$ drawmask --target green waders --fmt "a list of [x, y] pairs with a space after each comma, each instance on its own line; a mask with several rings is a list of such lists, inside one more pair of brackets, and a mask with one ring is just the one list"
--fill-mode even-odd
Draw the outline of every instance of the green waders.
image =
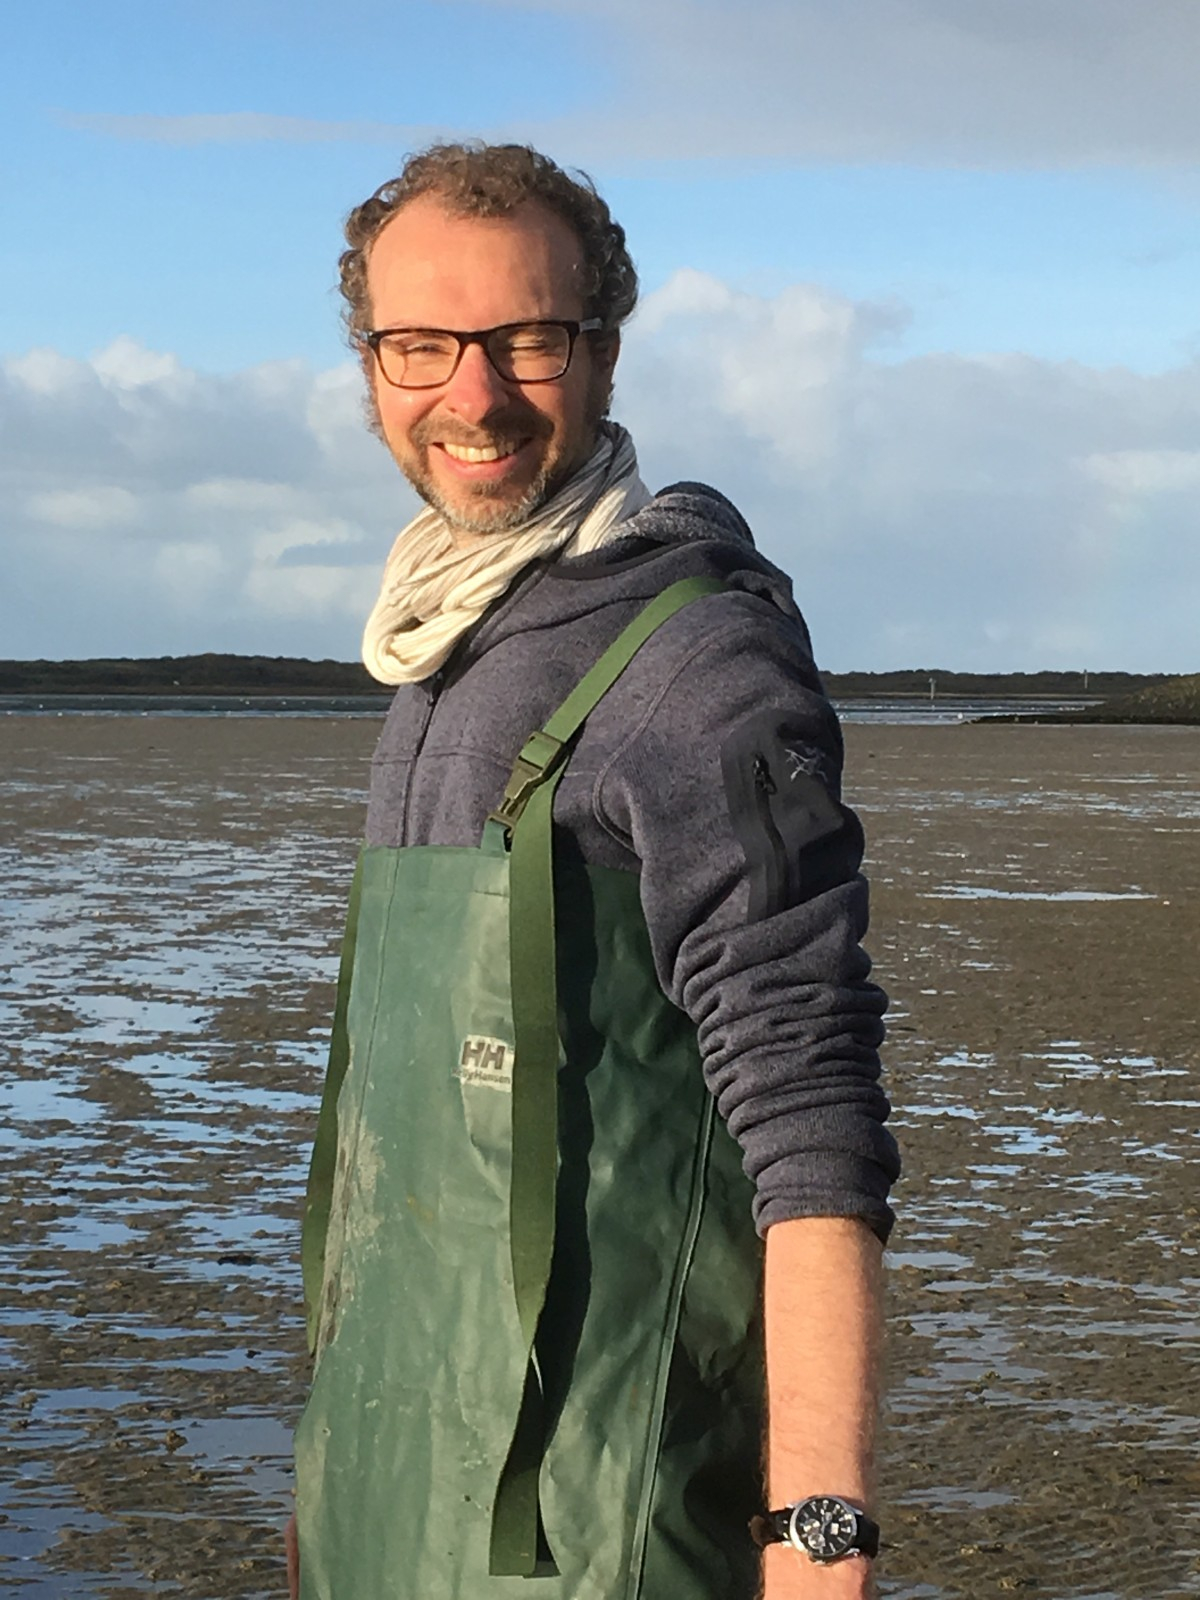
[[526, 748], [479, 848], [365, 848], [356, 874], [305, 1216], [303, 1259], [316, 1378], [295, 1439], [302, 1600], [498, 1600], [517, 1594], [555, 1600], [752, 1600], [758, 1569], [746, 1522], [761, 1505], [762, 1362], [758, 1296], [761, 1254], [750, 1216], [750, 1185], [702, 1078], [694, 1027], [661, 993], [634, 874], [553, 862], [550, 821], [554, 789], [584, 719], [652, 631], [682, 605], [722, 585], [695, 578], [672, 586], [635, 620]]

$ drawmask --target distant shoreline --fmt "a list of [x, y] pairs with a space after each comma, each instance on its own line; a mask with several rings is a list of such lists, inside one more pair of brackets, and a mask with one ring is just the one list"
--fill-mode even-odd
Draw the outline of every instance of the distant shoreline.
[[[211, 653], [184, 657], [94, 659], [75, 661], [0, 661], [0, 695], [262, 696], [301, 697], [390, 696], [391, 690], [372, 679], [360, 663]], [[829, 696], [839, 699], [918, 697], [932, 701], [989, 696], [1058, 700], [1065, 698], [1097, 701], [1174, 681], [1172, 675], [1105, 672], [968, 673], [923, 668], [876, 672], [825, 673], [821, 676]]]
[[[1200, 676], [1107, 672], [965, 673], [934, 669], [822, 674], [826, 692], [849, 716], [861, 707], [904, 705], [914, 713], [927, 706], [933, 720], [958, 708], [958, 720], [972, 721], [981, 715], [980, 702], [1008, 702], [985, 711], [985, 720], [1033, 723], [1100, 723], [1200, 725]], [[286, 702], [327, 703], [329, 710], [349, 710], [368, 715], [384, 709], [392, 691], [374, 681], [360, 663], [213, 654], [181, 657], [71, 661], [0, 661], [0, 699], [55, 701], [62, 709], [89, 709], [77, 703], [94, 699], [160, 702], [239, 700], [262, 702], [266, 710], [287, 710]]]

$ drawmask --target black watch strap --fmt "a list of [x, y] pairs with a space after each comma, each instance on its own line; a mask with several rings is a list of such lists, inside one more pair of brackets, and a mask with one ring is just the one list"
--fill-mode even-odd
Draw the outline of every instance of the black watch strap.
[[784, 1509], [754, 1516], [749, 1524], [752, 1539], [759, 1548], [764, 1548], [773, 1543], [787, 1541], [791, 1514], [791, 1508]]

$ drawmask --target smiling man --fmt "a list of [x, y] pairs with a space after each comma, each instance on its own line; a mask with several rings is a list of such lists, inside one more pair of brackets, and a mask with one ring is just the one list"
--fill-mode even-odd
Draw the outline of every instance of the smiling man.
[[444, 145], [421, 153], [349, 217], [341, 282], [376, 430], [427, 506], [395, 541], [363, 643], [368, 668], [398, 690], [378, 745], [306, 1209], [303, 1264], [316, 1378], [297, 1436], [297, 1514], [289, 1541], [292, 1589], [306, 1600], [479, 1600], [522, 1592], [569, 1600], [752, 1600], [864, 1600], [879, 1539], [872, 1513], [880, 1261], [897, 1161], [878, 1078], [884, 997], [868, 980], [861, 828], [839, 799], [841, 743], [786, 576], [757, 553], [745, 521], [717, 491], [693, 482], [649, 493], [628, 434], [607, 417], [621, 334], [638, 289], [623, 233], [591, 185], [524, 146]]
[[[597, 425], [607, 408], [617, 337], [597, 341], [603, 319], [580, 316], [586, 296], [578, 240], [567, 223], [538, 202], [527, 202], [505, 217], [455, 216], [435, 194], [409, 201], [383, 230], [370, 250], [366, 276], [374, 329], [365, 335], [376, 362], [371, 391], [380, 430], [405, 476], [461, 537], [499, 533], [525, 522], [553, 489], [582, 466], [595, 447]], [[463, 347], [457, 335], [441, 328], [448, 318], [460, 324], [466, 314], [488, 334]]]

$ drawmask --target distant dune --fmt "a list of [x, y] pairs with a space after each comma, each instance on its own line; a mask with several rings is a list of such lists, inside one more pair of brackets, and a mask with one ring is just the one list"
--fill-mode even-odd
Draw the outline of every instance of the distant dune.
[[[211, 653], [192, 656], [71, 661], [0, 661], [0, 695], [74, 696], [329, 697], [387, 696], [391, 692], [371, 679], [361, 663]], [[1027, 712], [1009, 720], [1074, 723], [1200, 723], [1200, 675], [1173, 677], [1112, 672], [962, 673], [939, 669], [913, 669], [901, 671], [824, 674], [826, 690], [836, 701], [928, 695], [944, 705], [957, 697], [1071, 698], [1095, 695], [1099, 703], [1068, 712]]]
[[1177, 678], [1105, 701], [1100, 705], [1073, 715], [1069, 720], [1111, 723], [1163, 723], [1200, 725], [1200, 673]]
[[1041, 724], [1153, 724], [1200, 725], [1200, 673], [1171, 678], [1073, 710], [1024, 712], [980, 719], [992, 723], [1035, 722]]
[[[0, 695], [289, 696], [293, 697], [383, 695], [391, 692], [371, 679], [361, 663], [213, 653], [179, 657], [94, 659], [74, 661], [0, 661]], [[1063, 672], [966, 673], [940, 668], [917, 668], [882, 672], [823, 673], [826, 690], [836, 701], [895, 696], [945, 699], [988, 696], [1065, 698], [1118, 696], [1168, 681], [1167, 676], [1107, 671]]]
[[254, 696], [333, 696], [383, 694], [390, 692], [370, 678], [361, 663], [210, 653], [180, 657], [96, 659], [77, 661], [0, 661], [0, 694], [75, 695]]

